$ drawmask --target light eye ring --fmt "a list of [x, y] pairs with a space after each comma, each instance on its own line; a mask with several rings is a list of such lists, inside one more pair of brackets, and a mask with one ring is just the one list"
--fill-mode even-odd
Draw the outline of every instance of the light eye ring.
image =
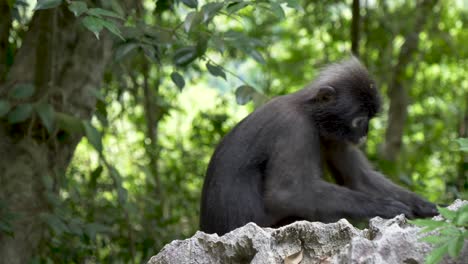
[[360, 116], [355, 118], [354, 118], [351, 123], [351, 125], [353, 128], [357, 128], [362, 126], [363, 122], [367, 121], [367, 117], [365, 116]]

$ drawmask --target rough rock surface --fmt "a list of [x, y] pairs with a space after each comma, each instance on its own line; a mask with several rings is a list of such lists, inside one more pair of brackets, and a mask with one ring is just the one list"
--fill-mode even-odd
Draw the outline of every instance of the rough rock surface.
[[[424, 258], [431, 250], [431, 245], [417, 240], [422, 236], [418, 233], [420, 229], [408, 223], [403, 215], [388, 220], [377, 217], [370, 220], [368, 229], [361, 230], [356, 228], [344, 219], [334, 223], [326, 224], [319, 222], [300, 221], [277, 229], [259, 227], [252, 222], [223, 236], [205, 234], [199, 231], [191, 238], [184, 240], [176, 240], [165, 246], [160, 253], [150, 259], [149, 264], [213, 263], [249, 263], [262, 264], [283, 263], [287, 264], [300, 263], [400, 263], [412, 264], [424, 263]], [[445, 257], [442, 263], [468, 263], [468, 245], [466, 241], [461, 256], [456, 260]], [[458, 200], [448, 208], [455, 209], [468, 202]]]

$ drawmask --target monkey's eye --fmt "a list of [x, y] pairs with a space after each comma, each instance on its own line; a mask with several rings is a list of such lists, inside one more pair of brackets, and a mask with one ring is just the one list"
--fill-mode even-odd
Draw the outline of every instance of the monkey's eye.
[[357, 128], [362, 127], [366, 124], [367, 120], [367, 117], [363, 116], [359, 116], [361, 117], [357, 117], [352, 120], [351, 125], [353, 128]]

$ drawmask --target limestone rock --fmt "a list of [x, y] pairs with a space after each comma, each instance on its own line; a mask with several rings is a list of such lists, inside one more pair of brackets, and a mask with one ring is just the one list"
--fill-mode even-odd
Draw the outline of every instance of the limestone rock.
[[[333, 263], [404, 263], [411, 264], [424, 263], [425, 256], [431, 251], [432, 245], [418, 241], [420, 228], [409, 224], [402, 214], [391, 219], [384, 219], [377, 217], [370, 220], [368, 229], [361, 230], [356, 228], [343, 218], [335, 223], [326, 224], [319, 222], [300, 221], [277, 229], [267, 228], [262, 228], [253, 223], [248, 224], [222, 236], [206, 234], [202, 232], [198, 232], [191, 238], [184, 240], [176, 240], [165, 246], [159, 254], [150, 259], [149, 264], [220, 263], [245, 263], [262, 264], [283, 263], [287, 264], [306, 263], [320, 263], [324, 264]], [[442, 263], [468, 263], [468, 244], [466, 241], [461, 256], [456, 260], [445, 257]], [[454, 210], [467, 203], [467, 201], [457, 200], [447, 208]]]

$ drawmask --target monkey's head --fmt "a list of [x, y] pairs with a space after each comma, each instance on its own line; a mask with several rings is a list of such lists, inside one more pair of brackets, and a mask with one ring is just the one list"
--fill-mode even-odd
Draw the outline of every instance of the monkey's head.
[[335, 64], [330, 65], [321, 72], [318, 77], [306, 90], [307, 108], [318, 128], [322, 137], [326, 139], [345, 141], [355, 144], [361, 144], [366, 140], [368, 131], [369, 121], [379, 112], [381, 105], [380, 95], [374, 82], [366, 69], [356, 58], [352, 57], [351, 59]]

